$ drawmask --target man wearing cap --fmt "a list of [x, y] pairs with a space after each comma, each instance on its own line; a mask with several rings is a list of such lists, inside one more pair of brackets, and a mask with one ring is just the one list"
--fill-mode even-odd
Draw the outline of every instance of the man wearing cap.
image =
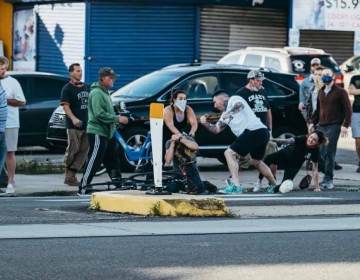
[[269, 102], [267, 98], [267, 93], [265, 89], [262, 84], [265, 78], [262, 72], [257, 70], [253, 70], [248, 73], [247, 77], [248, 81], [248, 84], [238, 90], [236, 94], [240, 96], [246, 100], [248, 104], [255, 114], [261, 120], [263, 124], [267, 126], [270, 132], [272, 129], [272, 116]]
[[110, 96], [109, 91], [113, 86], [116, 75], [112, 68], [105, 67], [100, 69], [99, 74], [99, 81], [92, 84], [88, 102], [88, 120], [87, 131], [90, 148], [88, 154], [88, 158], [83, 176], [80, 183], [78, 194], [80, 195], [87, 194], [91, 189], [86, 186], [91, 183], [96, 171], [99, 169], [102, 162], [103, 162], [111, 179], [121, 178], [121, 174], [119, 168], [119, 160], [115, 151], [114, 153], [115, 145], [113, 137], [117, 123], [128, 124], [128, 118], [123, 116], [117, 116], [114, 111], [112, 102]]
[[308, 106], [310, 101], [311, 101], [312, 92], [313, 92], [315, 86], [314, 77], [313, 75], [316, 68], [317, 69], [321, 64], [321, 62], [319, 58], [313, 58], [310, 63], [311, 67], [310, 71], [311, 73], [308, 77], [304, 79], [300, 86], [299, 99], [299, 103], [298, 107], [307, 123], [307, 125], [310, 121], [308, 117], [309, 115], [307, 111], [309, 106]]

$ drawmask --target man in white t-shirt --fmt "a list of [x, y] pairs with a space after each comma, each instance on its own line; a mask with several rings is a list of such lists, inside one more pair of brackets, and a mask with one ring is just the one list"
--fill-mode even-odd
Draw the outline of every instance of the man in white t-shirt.
[[268, 129], [255, 114], [244, 99], [239, 96], [233, 96], [230, 98], [226, 91], [220, 90], [214, 94], [213, 101], [215, 109], [223, 112], [220, 118], [216, 124], [209, 123], [206, 116], [200, 117], [200, 123], [212, 133], [217, 134], [229, 126], [236, 138], [236, 139], [227, 149], [224, 153], [231, 176], [231, 179], [226, 180], [226, 186], [224, 190], [225, 193], [242, 193], [244, 190], [240, 183], [239, 172], [239, 168], [238, 155], [243, 156], [250, 154], [252, 158], [250, 163], [258, 169], [260, 173], [264, 175], [270, 182], [270, 188], [273, 188], [277, 185], [275, 179], [271, 172], [270, 168], [262, 161], [265, 153], [266, 147], [270, 137]]
[[[19, 107], [25, 105], [26, 101], [21, 87], [18, 81], [12, 77], [6, 75], [6, 72], [2, 72], [0, 78], [0, 82], [2, 87], [6, 92], [8, 108], [5, 135], [7, 149], [6, 164], [8, 176], [8, 184], [6, 190], [6, 194], [15, 194], [14, 184], [15, 186], [14, 176], [15, 178], [16, 163], [15, 152], [17, 151], [18, 135], [20, 125], [19, 116]], [[8, 62], [6, 65], [6, 70], [8, 67]]]

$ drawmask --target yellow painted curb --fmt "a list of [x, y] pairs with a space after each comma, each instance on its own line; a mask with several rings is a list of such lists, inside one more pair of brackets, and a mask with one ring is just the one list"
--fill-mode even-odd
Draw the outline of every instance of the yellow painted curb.
[[122, 213], [134, 214], [150, 216], [189, 216], [208, 217], [213, 216], [220, 217], [229, 215], [223, 199], [211, 198], [200, 198], [193, 196], [178, 195], [160, 196], [153, 196], [139, 193], [107, 192], [98, 192], [92, 194], [90, 205], [92, 209], [100, 211]]

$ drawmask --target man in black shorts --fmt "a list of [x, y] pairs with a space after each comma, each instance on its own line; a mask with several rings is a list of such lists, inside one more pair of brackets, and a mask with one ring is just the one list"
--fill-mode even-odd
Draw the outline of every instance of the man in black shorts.
[[231, 176], [231, 179], [227, 179], [224, 193], [242, 193], [244, 190], [240, 183], [239, 172], [239, 168], [238, 155], [243, 156], [250, 154], [252, 158], [250, 163], [258, 169], [260, 173], [264, 175], [269, 181], [271, 186], [275, 186], [276, 182], [268, 166], [262, 161], [270, 135], [267, 128], [254, 113], [244, 99], [239, 96], [234, 96], [230, 97], [225, 91], [220, 90], [214, 94], [213, 100], [215, 109], [223, 112], [219, 120], [216, 124], [209, 123], [206, 116], [200, 117], [200, 123], [212, 133], [217, 134], [224, 130], [226, 126], [229, 126], [234, 134], [237, 138], [224, 153]]
[[[314, 191], [320, 191], [318, 169], [319, 151], [319, 147], [327, 143], [327, 139], [323, 132], [316, 130], [308, 135], [303, 135], [287, 139], [274, 139], [274, 141], [280, 144], [289, 144], [288, 146], [281, 150], [265, 157], [264, 162], [269, 166], [275, 177], [277, 169], [281, 169], [284, 170], [284, 176], [282, 182], [289, 180], [293, 180], [296, 175], [299, 171], [306, 159], [310, 159], [312, 162], [312, 170], [315, 187]], [[279, 192], [280, 184], [272, 189], [267, 189], [268, 192], [273, 193]], [[263, 174], [259, 174], [259, 180], [263, 178]]]

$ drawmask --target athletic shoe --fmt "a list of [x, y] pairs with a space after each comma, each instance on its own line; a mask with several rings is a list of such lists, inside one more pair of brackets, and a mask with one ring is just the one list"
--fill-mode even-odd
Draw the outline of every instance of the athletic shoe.
[[92, 188], [83, 188], [79, 187], [79, 189], [77, 193], [78, 196], [88, 196], [92, 194], [94, 192]]
[[269, 186], [265, 188], [267, 189], [265, 189], [267, 193], [271, 194], [275, 193], [275, 187], [277, 186], [273, 185], [267, 185]]
[[332, 181], [329, 181], [325, 184], [324, 184], [321, 186], [323, 189], [330, 190], [334, 189], [334, 185]]
[[341, 170], [343, 167], [336, 162], [335, 161], [334, 170]]
[[234, 186], [234, 192], [237, 193], [244, 193], [245, 191], [245, 190], [241, 185], [239, 186]]
[[286, 180], [280, 185], [279, 190], [280, 192], [284, 194], [285, 193], [291, 192], [292, 191], [294, 186], [292, 181], [290, 180]]
[[323, 187], [328, 184], [328, 180], [326, 180], [324, 179], [323, 181], [318, 184], [322, 187]]
[[356, 171], [358, 173], [360, 173], [360, 166], [359, 166]]
[[227, 194], [235, 193], [236, 192], [236, 188], [235, 186], [230, 179], [226, 179], [226, 184], [225, 188], [224, 188], [221, 190], [219, 192]]
[[252, 191], [255, 193], [261, 191], [262, 187], [262, 183], [261, 180], [258, 180], [254, 187]]
[[14, 184], [9, 183], [7, 186], [6, 190], [6, 194], [11, 195], [15, 194], [15, 189], [13, 185]]

